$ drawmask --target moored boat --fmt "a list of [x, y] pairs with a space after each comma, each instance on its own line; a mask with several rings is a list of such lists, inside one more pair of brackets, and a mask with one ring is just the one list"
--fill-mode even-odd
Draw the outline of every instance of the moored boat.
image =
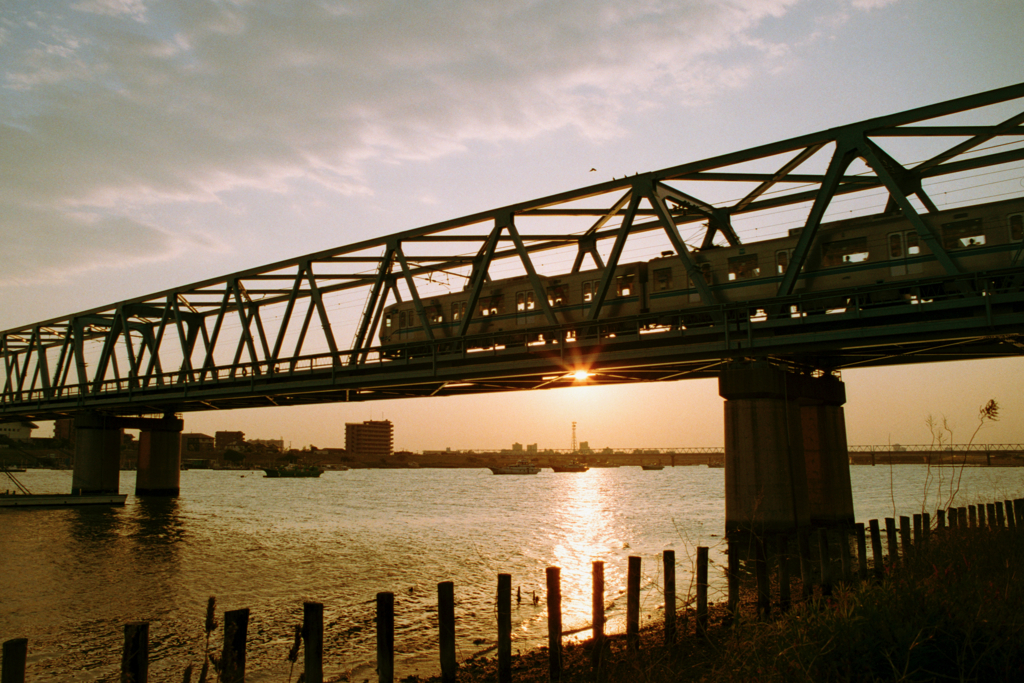
[[300, 465], [289, 464], [284, 466], [275, 468], [262, 468], [265, 473], [266, 478], [305, 478], [320, 477], [323, 471], [321, 468], [313, 465], [306, 466]]
[[664, 465], [658, 462], [653, 462], [649, 463], [641, 464], [641, 468], [644, 470], [660, 470], [664, 469]]
[[535, 474], [539, 473], [541, 468], [525, 460], [520, 460], [514, 464], [505, 466], [489, 467], [493, 474]]
[[585, 464], [577, 460], [574, 460], [567, 464], [557, 465], [551, 465], [552, 472], [585, 472], [590, 468]]

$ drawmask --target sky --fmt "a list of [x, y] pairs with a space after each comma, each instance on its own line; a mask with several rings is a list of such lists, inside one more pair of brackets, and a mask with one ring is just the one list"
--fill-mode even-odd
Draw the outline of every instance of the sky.
[[[15, 327], [192, 282], [640, 172], [673, 166], [1022, 81], [1024, 5], [1017, 0], [460, 0], [405, 2], [374, 0], [276, 1], [79, 0], [74, 2], [6, 0], [0, 14], [0, 330]], [[345, 423], [384, 418], [395, 422], [395, 446], [404, 450], [506, 448], [516, 441], [568, 449], [574, 420], [578, 439], [600, 448], [717, 446], [723, 443], [722, 403], [715, 381], [693, 380], [655, 385], [574, 388], [535, 392], [186, 415], [186, 432], [244, 431], [249, 438], [281, 438], [293, 446], [343, 447]], [[994, 397], [1002, 407], [1000, 422], [985, 424], [976, 440], [991, 443], [1024, 443], [1023, 359], [846, 371], [848, 440], [851, 444], [930, 443], [927, 417], [946, 418], [957, 442], [971, 438], [979, 406]]]

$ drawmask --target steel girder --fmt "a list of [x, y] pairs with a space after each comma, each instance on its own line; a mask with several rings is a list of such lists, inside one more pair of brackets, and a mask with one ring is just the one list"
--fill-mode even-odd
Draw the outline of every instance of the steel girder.
[[[469, 302], [455, 340], [466, 337], [481, 293], [492, 280], [524, 274], [548, 326], [557, 326], [540, 276], [582, 271], [587, 256], [603, 272], [587, 318], [600, 322], [615, 268], [634, 241], [650, 252], [669, 246], [688, 273], [711, 317], [725, 323], [729, 315], [699, 274], [693, 255], [721, 240], [735, 246], [748, 239], [735, 221], [767, 215], [786, 206], [806, 210], [801, 236], [776, 296], [780, 303], [790, 296], [818, 229], [836, 198], [866, 196], [885, 191], [883, 212], [902, 211], [952, 279], [961, 273], [955, 256], [946, 253], [922, 216], [938, 210], [927, 185], [990, 168], [1020, 168], [1024, 157], [1024, 112], [1017, 111], [991, 125], [948, 123], [948, 117], [999, 105], [1020, 107], [1024, 84], [1020, 84], [682, 165], [602, 183], [255, 268], [63, 317], [0, 332], [0, 419], [15, 419], [113, 405], [122, 413], [164, 412], [167, 403], [147, 400], [162, 392], [196, 398], [174, 399], [175, 410], [280, 403], [283, 392], [245, 393], [245, 386], [280, 384], [299, 397], [306, 376], [310, 390], [324, 372], [335, 380], [344, 371], [354, 380], [342, 390], [347, 400], [360, 390], [359, 377], [378, 376], [385, 365], [374, 342], [388, 304], [411, 300], [428, 340], [436, 337], [428, 316], [431, 298], [450, 290], [452, 278], [469, 293]], [[480, 380], [470, 391], [548, 386], [524, 365], [500, 370], [501, 381], [485, 379], [492, 373], [474, 360]], [[652, 371], [659, 379], [713, 373], [714, 355], [695, 354], [693, 368]], [[885, 143], [939, 144], [920, 162], [900, 162]], [[641, 381], [647, 376], [639, 368], [660, 366], [655, 349], [647, 365], [639, 353], [617, 381]], [[979, 356], [1017, 346], [1002, 342], [976, 345]], [[310, 400], [343, 400], [337, 392], [310, 391]], [[863, 174], [848, 171], [859, 159], [867, 166]], [[765, 348], [764, 353], [785, 356], [785, 350]], [[428, 382], [427, 395], [443, 390]], [[719, 361], [730, 354], [728, 347], [721, 347]], [[457, 384], [473, 378], [458, 372]], [[412, 380], [389, 378], [388, 386]], [[1016, 339], [1010, 326], [1000, 331]]]

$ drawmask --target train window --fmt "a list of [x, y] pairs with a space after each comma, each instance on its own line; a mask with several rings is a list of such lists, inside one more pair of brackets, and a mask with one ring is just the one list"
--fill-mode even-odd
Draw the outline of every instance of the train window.
[[399, 329], [407, 327], [406, 314], [405, 310], [399, 312], [398, 325]]
[[593, 297], [593, 292], [592, 283], [588, 281], [583, 283], [582, 290], [582, 297], [584, 302], [588, 302], [592, 301]]
[[1020, 241], [1024, 240], [1024, 214], [1014, 214], [1009, 216], [1010, 236], [1011, 241]]
[[776, 252], [776, 272], [780, 275], [785, 274], [788, 267], [791, 256], [791, 250], [783, 250]]
[[426, 313], [430, 324], [444, 323], [442, 311], [440, 306], [431, 306], [426, 308]]
[[826, 267], [862, 262], [868, 260], [869, 254], [866, 237], [850, 238], [822, 244], [822, 264]]
[[959, 221], [942, 225], [943, 241], [943, 247], [950, 250], [967, 248], [986, 244], [981, 218]]
[[890, 253], [890, 258], [901, 258], [904, 256], [903, 249], [903, 242], [902, 237], [899, 233], [889, 235]]
[[672, 272], [671, 268], [666, 268], [662, 269], [656, 269], [654, 272], [654, 287], [655, 291], [661, 291], [670, 290], [672, 287]]
[[389, 313], [385, 318], [385, 327], [389, 330], [392, 326], [392, 321], [393, 323], [392, 316], [394, 315]]
[[536, 308], [535, 299], [535, 295], [531, 290], [526, 292], [520, 292], [516, 294], [516, 308], [518, 312], [534, 310]]
[[616, 276], [616, 295], [619, 297], [627, 297], [631, 295], [633, 291], [633, 286], [634, 274], [625, 274]]
[[747, 279], [759, 276], [759, 272], [758, 259], [756, 254], [750, 254], [728, 258], [728, 278], [730, 281]]
[[480, 297], [480, 314], [484, 316], [491, 316], [498, 315], [500, 312], [502, 300], [502, 296], [495, 296], [491, 297]]
[[548, 288], [548, 302], [551, 307], [561, 307], [568, 304], [568, 290], [566, 285], [560, 285]]
[[466, 309], [466, 301], [460, 302], [453, 302], [451, 305], [451, 313], [453, 321], [459, 321], [464, 317]]

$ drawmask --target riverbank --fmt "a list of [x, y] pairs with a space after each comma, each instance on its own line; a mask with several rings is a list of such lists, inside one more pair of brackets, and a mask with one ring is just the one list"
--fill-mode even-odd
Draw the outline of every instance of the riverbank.
[[[1024, 679], [1024, 558], [1024, 531], [956, 528], [935, 531], [926, 545], [915, 548], [903, 559], [887, 563], [883, 580], [836, 586], [827, 598], [817, 586], [811, 598], [783, 613], [778, 602], [772, 604], [773, 619], [757, 620], [754, 590], [742, 591], [740, 619], [728, 627], [725, 604], [713, 605], [707, 635], [696, 635], [693, 613], [682, 613], [682, 638], [666, 647], [661, 627], [644, 629], [639, 651], [630, 651], [621, 637], [610, 641], [602, 678], [609, 681], [642, 681], [650, 683], [697, 681], [936, 681], [1018, 681]], [[590, 641], [563, 647], [562, 682], [596, 681]], [[519, 683], [539, 683], [549, 681], [548, 651], [542, 648], [513, 658], [513, 679]], [[474, 683], [497, 680], [495, 659], [464, 662], [458, 674], [459, 683]], [[408, 682], [441, 683], [440, 677], [408, 678]], [[794, 597], [803, 594], [798, 577], [791, 586]]]

